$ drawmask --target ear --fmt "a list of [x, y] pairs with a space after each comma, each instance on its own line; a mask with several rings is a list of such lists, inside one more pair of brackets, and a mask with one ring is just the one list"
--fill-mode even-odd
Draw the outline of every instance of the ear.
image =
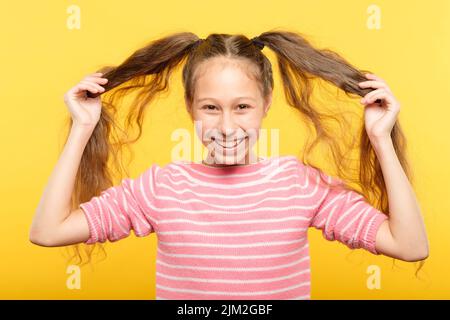
[[191, 106], [188, 101], [185, 95], [184, 99], [186, 108], [189, 113], [191, 109]]
[[192, 108], [192, 106], [186, 98], [185, 96], [185, 103], [186, 109], [191, 119], [193, 119]]
[[263, 115], [264, 119], [267, 115], [267, 111], [268, 112], [272, 103], [272, 93], [270, 93], [266, 99], [266, 102], [264, 106], [264, 117]]

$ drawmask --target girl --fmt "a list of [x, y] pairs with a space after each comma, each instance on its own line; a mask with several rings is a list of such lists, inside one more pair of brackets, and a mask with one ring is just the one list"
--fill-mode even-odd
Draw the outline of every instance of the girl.
[[[352, 249], [361, 248], [377, 255], [382, 254], [407, 261], [424, 260], [428, 254], [428, 243], [419, 207], [403, 167], [407, 168], [404, 152], [403, 136], [397, 120], [400, 107], [386, 83], [380, 77], [357, 70], [333, 51], [315, 49], [298, 33], [283, 31], [270, 31], [250, 40], [242, 35], [212, 34], [203, 40], [191, 33], [178, 33], [155, 41], [137, 51], [120, 65], [88, 76], [66, 93], [65, 98], [72, 120], [70, 135], [38, 207], [30, 232], [30, 241], [41, 246], [63, 246], [82, 243], [91, 244], [117, 241], [128, 236], [132, 229], [139, 238], [155, 232], [158, 238], [157, 265], [157, 299], [310, 299], [310, 267], [307, 231], [309, 227], [321, 229], [326, 240], [338, 240]], [[330, 141], [339, 171], [345, 172], [344, 157], [334, 140], [335, 136], [322, 123], [325, 115], [314, 108], [309, 100], [312, 77], [327, 80], [346, 92], [363, 96], [365, 130], [361, 134], [359, 183], [365, 193], [349, 188], [343, 177], [334, 177], [292, 156], [256, 157], [251, 148], [259, 136], [260, 126], [270, 107], [274, 85], [271, 64], [262, 51], [265, 45], [276, 54], [288, 103], [300, 111], [315, 127], [318, 140]], [[110, 154], [117, 155], [114, 146], [136, 141], [140, 135], [144, 109], [157, 93], [167, 89], [170, 73], [186, 58], [182, 73], [187, 111], [202, 133], [199, 138], [208, 149], [208, 157], [201, 162], [175, 161], [165, 166], [153, 165], [135, 179], [127, 178], [113, 187], [106, 164]], [[140, 90], [128, 115], [127, 124], [139, 124], [139, 136], [135, 139], [113, 144], [110, 130], [114, 126], [116, 97], [122, 97], [132, 90]], [[379, 195], [381, 211], [366, 200], [370, 189]], [[101, 101], [99, 95], [126, 82], [130, 85], [116, 89], [110, 100]]]

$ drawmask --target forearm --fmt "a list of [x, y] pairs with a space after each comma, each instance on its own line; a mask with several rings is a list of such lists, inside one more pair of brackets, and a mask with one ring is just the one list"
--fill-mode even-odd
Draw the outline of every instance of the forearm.
[[401, 252], [406, 256], [428, 256], [428, 242], [425, 227], [419, 205], [414, 193], [413, 189], [406, 175], [396, 154], [391, 138], [371, 140], [383, 173], [388, 196], [389, 208], [389, 226], [392, 236]]
[[47, 237], [51, 231], [55, 229], [70, 213], [71, 209], [71, 198], [76, 176], [84, 149], [93, 130], [77, 126], [73, 126], [68, 137], [66, 144], [45, 188], [37, 208], [35, 214], [30, 231], [30, 237]]

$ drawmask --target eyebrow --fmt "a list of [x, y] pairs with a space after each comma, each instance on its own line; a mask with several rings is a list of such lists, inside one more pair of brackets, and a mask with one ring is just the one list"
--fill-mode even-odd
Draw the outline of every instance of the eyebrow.
[[[235, 100], [242, 99], [249, 99], [255, 101], [256, 101], [253, 97], [245, 96], [239, 96], [241, 97], [236, 97]], [[203, 97], [197, 100], [199, 102], [205, 100], [209, 100], [218, 101], [214, 98], [210, 97]]]

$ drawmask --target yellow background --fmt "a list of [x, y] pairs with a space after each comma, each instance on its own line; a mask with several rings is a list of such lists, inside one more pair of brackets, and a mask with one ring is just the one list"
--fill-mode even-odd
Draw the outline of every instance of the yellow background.
[[[450, 0], [418, 1], [349, 1], [288, 1], [284, 0], [214, 1], [58, 1], [10, 1], [0, 12], [1, 51], [1, 106], [0, 127], [2, 150], [1, 162], [0, 291], [0, 299], [155, 299], [156, 234], [143, 238], [136, 238], [133, 233], [124, 240], [106, 245], [107, 259], [90, 267], [82, 267], [80, 289], [67, 289], [66, 282], [68, 276], [62, 248], [45, 248], [31, 244], [28, 239], [29, 228], [37, 205], [64, 142], [64, 122], [68, 114], [62, 98], [65, 92], [87, 74], [94, 72], [103, 65], [118, 64], [131, 53], [149, 41], [172, 32], [191, 31], [204, 38], [210, 33], [242, 33], [251, 37], [276, 27], [296, 30], [309, 36], [315, 45], [336, 50], [356, 66], [369, 69], [387, 81], [401, 105], [400, 121], [409, 141], [409, 154], [412, 161], [417, 195], [425, 220], [430, 242], [430, 254], [419, 280], [414, 277], [415, 264], [398, 261], [393, 267], [391, 258], [373, 255], [362, 250], [351, 251], [341, 243], [326, 241], [319, 230], [310, 230], [312, 281], [312, 299], [450, 299], [450, 293], [450, 198], [448, 182], [450, 178], [449, 118], [450, 114]], [[190, 128], [190, 122], [183, 105], [180, 72], [172, 77], [172, 91], [151, 108], [146, 119], [143, 137], [134, 148], [135, 159], [130, 168], [133, 177], [153, 163], [164, 164], [170, 162], [170, 151], [174, 144], [169, 133], [180, 127]], [[303, 139], [297, 128], [301, 120], [285, 103], [277, 72], [273, 106], [263, 124], [263, 128], [280, 128], [280, 154], [296, 154]], [[381, 269], [381, 289], [369, 290], [366, 285], [368, 265], [378, 265]], [[68, 17], [67, 8], [74, 4], [81, 8], [81, 29], [69, 30], [66, 25]], [[372, 30], [367, 27], [369, 15], [366, 8], [375, 3], [381, 10], [381, 30]], [[277, 71], [270, 49], [265, 49]]]

